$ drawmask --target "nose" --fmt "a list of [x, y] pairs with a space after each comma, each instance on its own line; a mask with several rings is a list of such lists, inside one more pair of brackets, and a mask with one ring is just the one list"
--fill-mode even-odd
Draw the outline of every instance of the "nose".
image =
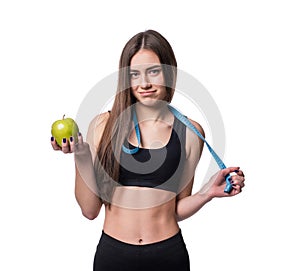
[[150, 88], [151, 86], [151, 84], [146, 74], [144, 74], [143, 76], [142, 74], [140, 85], [141, 88], [146, 89]]

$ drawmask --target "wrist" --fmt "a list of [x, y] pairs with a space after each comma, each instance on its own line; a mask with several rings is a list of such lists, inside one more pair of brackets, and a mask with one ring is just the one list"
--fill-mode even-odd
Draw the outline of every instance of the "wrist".
[[211, 201], [214, 197], [215, 196], [211, 195], [213, 194], [208, 191], [204, 192], [200, 191], [197, 193], [199, 197], [201, 197], [202, 200], [206, 202], [204, 203], [207, 203]]
[[91, 153], [89, 144], [85, 142], [81, 143], [83, 144], [77, 144], [75, 149], [74, 152], [75, 156], [89, 156]]

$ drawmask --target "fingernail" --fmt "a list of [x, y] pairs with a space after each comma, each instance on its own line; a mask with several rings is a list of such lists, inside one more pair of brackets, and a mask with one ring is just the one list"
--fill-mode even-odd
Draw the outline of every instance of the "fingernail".
[[73, 136], [70, 137], [70, 142], [73, 142]]
[[52, 141], [54, 141], [54, 137], [52, 135], [51, 140]]
[[81, 134], [82, 133], [78, 132], [78, 136], [81, 136]]
[[63, 143], [66, 143], [66, 138], [63, 138]]

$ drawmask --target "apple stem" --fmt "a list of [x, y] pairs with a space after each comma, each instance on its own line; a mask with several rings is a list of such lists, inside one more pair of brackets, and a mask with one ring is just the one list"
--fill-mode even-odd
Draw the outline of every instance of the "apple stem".
[[64, 114], [62, 119], [66, 118], [65, 117], [65, 114]]

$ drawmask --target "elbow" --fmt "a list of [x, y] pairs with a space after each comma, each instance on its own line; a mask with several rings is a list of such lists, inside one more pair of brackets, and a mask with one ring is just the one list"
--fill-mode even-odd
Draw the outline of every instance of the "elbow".
[[177, 214], [176, 215], [176, 221], [179, 222], [180, 222], [186, 219], [186, 218]]
[[176, 216], [176, 220], [177, 222], [181, 222], [182, 220], [180, 217]]
[[93, 220], [97, 218], [99, 213], [99, 211], [92, 211], [82, 210], [82, 215], [89, 220]]
[[89, 220], [93, 220], [97, 218], [100, 212], [101, 206], [101, 204], [94, 206], [81, 206], [81, 211], [83, 216]]
[[175, 212], [175, 218], [177, 222], [179, 222], [185, 219], [180, 213], [179, 214], [177, 209]]
[[76, 199], [81, 211], [82, 215], [86, 218], [90, 220], [93, 220], [98, 217], [99, 214], [101, 209], [102, 203], [99, 199], [91, 201], [89, 200], [83, 199], [79, 197], [76, 194]]

